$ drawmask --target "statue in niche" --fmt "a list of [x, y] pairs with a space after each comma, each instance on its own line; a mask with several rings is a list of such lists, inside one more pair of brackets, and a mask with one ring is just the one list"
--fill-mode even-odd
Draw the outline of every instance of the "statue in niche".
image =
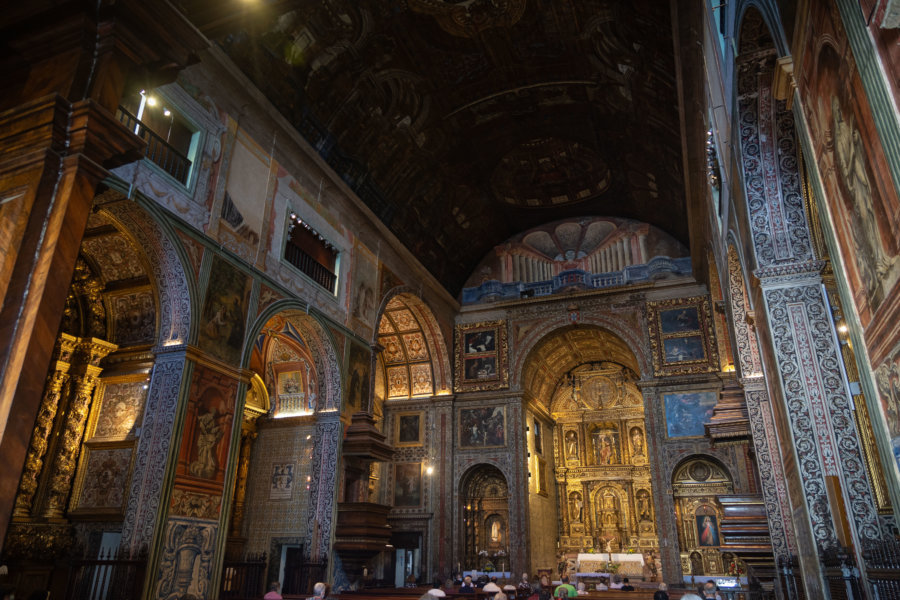
[[640, 490], [636, 495], [638, 517], [640, 521], [652, 521], [652, 509], [649, 494], [646, 490]]
[[615, 506], [615, 496], [607, 489], [603, 494], [601, 498], [601, 509], [604, 511], [614, 511], [616, 507]]
[[630, 432], [632, 449], [632, 456], [644, 456], [644, 444], [643, 435], [641, 429], [637, 427], [633, 427]]
[[578, 436], [574, 430], [571, 430], [566, 433], [566, 453], [569, 458], [578, 458]]
[[583, 523], [583, 515], [584, 503], [581, 493], [575, 492], [570, 495], [570, 510], [571, 518], [574, 523]]
[[490, 534], [491, 538], [491, 542], [497, 543], [501, 543], [501, 533], [500, 522], [499, 518], [495, 518], [492, 522], [491, 527], [491, 532]]

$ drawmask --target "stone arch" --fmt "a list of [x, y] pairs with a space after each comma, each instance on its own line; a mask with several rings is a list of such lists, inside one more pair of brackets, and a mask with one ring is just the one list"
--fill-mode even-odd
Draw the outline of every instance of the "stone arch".
[[[553, 317], [549, 317], [519, 340], [514, 342], [517, 347], [515, 352], [516, 360], [510, 367], [510, 388], [515, 389], [524, 389], [525, 368], [530, 355], [542, 342], [565, 329], [579, 329], [592, 326], [597, 329], [620, 340], [623, 348], [634, 358], [625, 365], [634, 369], [640, 379], [650, 379], [653, 375], [652, 365], [649, 351], [643, 339], [643, 335], [635, 328], [628, 327], [622, 319], [617, 319], [610, 315], [582, 315], [577, 325], [573, 325], [566, 313]], [[646, 321], [642, 316], [640, 326], [646, 331]]]
[[761, 25], [765, 27], [770, 40], [780, 56], [788, 55], [790, 50], [788, 41], [785, 37], [778, 10], [773, 3], [762, 0], [746, 0], [738, 2], [732, 14], [734, 18], [731, 32], [738, 44], [739, 52], [743, 52], [749, 49], [746, 44], [750, 41], [745, 37], [749, 32], [746, 28], [748, 16], [752, 25]]
[[510, 478], [501, 466], [490, 462], [481, 462], [470, 467], [460, 476], [456, 483], [459, 501], [460, 555], [465, 568], [481, 569], [483, 561], [505, 557], [508, 565], [509, 555], [505, 553], [509, 547], [510, 521]]
[[[431, 308], [407, 286], [400, 286], [390, 290], [383, 299], [377, 313], [373, 343], [383, 346], [396, 342], [396, 351], [404, 356], [403, 360], [398, 357], [397, 366], [406, 365], [408, 386], [406, 397], [425, 394], [415, 392], [413, 381], [414, 373], [410, 366], [411, 362], [421, 361], [420, 364], [430, 363], [431, 395], [448, 394], [452, 388], [452, 375], [449, 350], [443, 334]], [[387, 313], [399, 313], [405, 309], [409, 311], [415, 320], [414, 337], [421, 333], [427, 353], [427, 359], [422, 359], [422, 353], [411, 352], [403, 338], [409, 338], [396, 330], [395, 325]], [[401, 396], [390, 396], [387, 390], [389, 383], [384, 363], [386, 358], [384, 350], [378, 358], [378, 367], [382, 369], [381, 378], [376, 377], [376, 381], [382, 381], [385, 388], [384, 398]], [[385, 350], [391, 351], [392, 347]]]
[[338, 411], [341, 407], [342, 398], [341, 379], [341, 363], [337, 355], [333, 341], [325, 326], [312, 314], [308, 312], [306, 306], [295, 300], [283, 300], [274, 303], [261, 312], [249, 329], [249, 334], [245, 343], [241, 364], [246, 367], [249, 363], [253, 346], [260, 335], [264, 335], [267, 327], [271, 326], [274, 334], [283, 331], [285, 326], [290, 325], [308, 346], [315, 363], [317, 380], [320, 388], [316, 402], [316, 412], [327, 411]]
[[188, 277], [189, 270], [185, 265], [189, 264], [186, 254], [171, 228], [155, 216], [155, 211], [143, 207], [144, 201], [127, 199], [119, 190], [110, 189], [95, 200], [101, 214], [110, 220], [139, 248], [143, 249], [152, 278], [158, 301], [158, 329], [157, 344], [160, 349], [186, 345], [195, 336], [196, 320], [194, 316], [198, 303], [198, 294], [195, 277]]

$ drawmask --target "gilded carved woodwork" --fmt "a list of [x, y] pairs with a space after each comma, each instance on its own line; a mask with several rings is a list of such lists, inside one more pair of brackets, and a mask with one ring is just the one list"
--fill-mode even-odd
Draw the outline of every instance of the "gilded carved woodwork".
[[69, 378], [70, 361], [77, 342], [76, 338], [62, 332], [57, 342], [41, 405], [37, 417], [16, 498], [13, 519], [22, 519], [30, 516], [34, 497], [38, 487], [38, 481], [43, 465], [43, 459], [47, 450], [49, 438], [57, 412], [62, 391]]
[[255, 425], [251, 422], [250, 426], [254, 428], [253, 430], [246, 430], [242, 431], [239, 461], [237, 468], [237, 473], [232, 516], [232, 524], [230, 535], [235, 537], [240, 536], [244, 518], [244, 513], [248, 478], [251, 454], [254, 440], [259, 436], [255, 430]]
[[631, 370], [616, 363], [604, 362], [583, 365], [572, 370], [558, 386], [551, 403], [551, 413], [556, 422], [556, 480], [559, 492], [560, 534], [562, 549], [567, 552], [596, 548], [602, 551], [649, 550], [658, 546], [642, 395], [635, 384], [637, 378]]
[[80, 339], [75, 352], [74, 367], [71, 374], [72, 392], [64, 423], [59, 434], [59, 443], [52, 463], [47, 502], [41, 515], [47, 518], [61, 518], [69, 495], [94, 389], [99, 380], [102, 369], [98, 363], [118, 346], [96, 338]]

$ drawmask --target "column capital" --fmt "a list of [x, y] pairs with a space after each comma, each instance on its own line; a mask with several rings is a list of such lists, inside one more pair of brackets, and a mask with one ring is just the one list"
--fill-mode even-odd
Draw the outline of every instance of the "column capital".
[[763, 289], [768, 289], [801, 285], [816, 285], [822, 283], [822, 275], [827, 263], [821, 260], [800, 261], [761, 267], [755, 270], [754, 275], [758, 278]]

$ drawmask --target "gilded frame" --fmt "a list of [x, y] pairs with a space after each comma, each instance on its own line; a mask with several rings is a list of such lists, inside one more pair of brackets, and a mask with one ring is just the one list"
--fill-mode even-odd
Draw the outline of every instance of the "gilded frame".
[[455, 331], [455, 379], [454, 388], [456, 392], [508, 389], [508, 346], [506, 320], [492, 321], [457, 325]]
[[657, 376], [681, 375], [713, 372], [718, 370], [718, 354], [713, 322], [710, 311], [710, 301], [706, 295], [688, 298], [657, 301], [647, 303], [649, 335], [654, 371]]

